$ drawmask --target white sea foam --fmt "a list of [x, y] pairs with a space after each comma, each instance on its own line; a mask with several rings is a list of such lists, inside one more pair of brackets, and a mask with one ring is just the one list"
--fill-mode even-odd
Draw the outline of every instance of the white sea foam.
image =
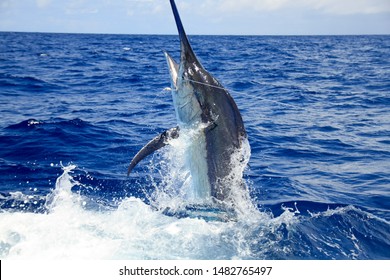
[[[294, 238], [297, 225], [301, 225], [302, 217], [297, 207], [293, 209], [285, 208], [283, 213], [277, 217], [260, 211], [254, 207], [247, 192], [241, 188], [237, 188], [234, 205], [238, 209], [236, 219], [224, 221], [203, 219], [197, 216], [181, 218], [164, 214], [163, 209], [171, 208], [176, 211], [185, 208], [188, 188], [191, 186], [186, 184], [189, 174], [183, 166], [186, 158], [179, 154], [185, 151], [180, 148], [183, 143], [175, 139], [162, 157], [159, 169], [163, 178], [162, 183], [152, 182], [156, 188], [149, 205], [137, 198], [131, 197], [122, 200], [115, 209], [105, 210], [87, 207], [89, 199], [71, 190], [76, 185], [81, 186], [72, 175], [76, 165], [63, 166], [63, 174], [57, 178], [55, 189], [45, 197], [47, 213], [37, 213], [6, 211], [0, 212], [0, 257], [11, 259], [240, 259], [263, 258], [267, 256], [288, 256], [293, 253], [294, 243], [289, 243], [285, 235], [291, 233]], [[360, 244], [352, 233], [350, 238], [354, 244], [354, 255], [358, 254]], [[329, 215], [335, 214], [329, 210], [306, 218], [315, 220], [320, 215], [325, 218]], [[307, 235], [311, 240], [328, 244], [324, 237]], [[16, 200], [25, 200], [29, 197], [19, 192], [10, 197]], [[245, 161], [239, 160], [242, 164], [237, 166], [237, 172], [241, 175], [246, 165]], [[170, 160], [174, 150], [175, 160]], [[342, 250], [332, 246], [331, 250]], [[241, 151], [248, 156], [249, 151]], [[326, 250], [322, 250], [324, 255], [328, 254]]]
[[[257, 228], [260, 221], [269, 231], [273, 226], [271, 217], [264, 214], [254, 216], [245, 221], [210, 222], [197, 218], [186, 218], [180, 219], [166, 215], [138, 199], [131, 197], [123, 200], [117, 209], [104, 211], [87, 209], [85, 199], [77, 193], [71, 191], [72, 187], [77, 183], [72, 176], [75, 165], [63, 167], [64, 172], [57, 180], [55, 189], [46, 197], [47, 214], [19, 212], [1, 212], [0, 217], [0, 257], [12, 259], [147, 259], [206, 259], [213, 258], [218, 259], [247, 258], [251, 257], [250, 241], [251, 225]], [[171, 204], [176, 203], [176, 199], [172, 199]]]
[[[186, 206], [197, 205], [209, 205], [212, 207], [219, 207], [212, 200], [210, 193], [210, 189], [205, 188], [209, 185], [208, 179], [202, 177], [207, 176], [205, 155], [201, 154], [195, 146], [204, 144], [203, 133], [204, 127], [200, 126], [196, 128], [184, 129], [180, 130], [180, 137], [170, 140], [168, 146], [161, 152], [158, 161], [150, 163], [150, 169], [157, 169], [162, 180], [157, 182], [152, 181], [155, 191], [150, 198], [151, 204], [156, 208], [161, 210], [166, 209], [173, 211], [182, 211]], [[243, 142], [242, 148], [237, 150], [233, 155], [231, 161], [232, 170], [230, 175], [225, 178], [219, 183], [231, 189], [229, 200], [226, 207], [233, 208], [236, 214], [243, 216], [258, 216], [260, 213], [253, 204], [248, 192], [247, 183], [243, 181], [243, 174], [250, 157], [250, 146], [247, 140]]]

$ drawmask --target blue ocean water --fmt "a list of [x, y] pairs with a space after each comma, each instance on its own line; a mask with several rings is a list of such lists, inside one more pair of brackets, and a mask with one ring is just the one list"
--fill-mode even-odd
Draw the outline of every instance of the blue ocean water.
[[198, 217], [179, 217], [166, 214], [156, 203], [174, 208], [180, 203], [171, 192], [182, 169], [172, 167], [180, 154], [180, 146], [167, 148], [144, 161], [130, 177], [126, 176], [128, 162], [142, 146], [163, 130], [177, 126], [170, 93], [167, 89], [170, 85], [168, 70], [162, 50], [167, 50], [178, 59], [180, 46], [177, 36], [2, 33], [0, 38], [0, 257], [12, 259], [46, 258], [125, 259], [390, 259], [390, 36], [191, 36], [190, 41], [201, 62], [232, 94], [242, 114], [247, 131], [251, 150], [249, 164], [243, 173], [251, 201], [242, 200], [242, 215], [231, 221], [206, 220]]

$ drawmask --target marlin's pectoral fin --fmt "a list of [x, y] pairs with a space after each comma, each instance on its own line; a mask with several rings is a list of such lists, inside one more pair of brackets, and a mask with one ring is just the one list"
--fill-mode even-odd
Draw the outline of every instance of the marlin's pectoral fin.
[[173, 139], [175, 139], [179, 137], [179, 127], [175, 127], [165, 131], [153, 139], [148, 143], [135, 155], [130, 164], [128, 170], [127, 175], [129, 175], [134, 167], [143, 159], [157, 150], [167, 145], [168, 144], [168, 140]]

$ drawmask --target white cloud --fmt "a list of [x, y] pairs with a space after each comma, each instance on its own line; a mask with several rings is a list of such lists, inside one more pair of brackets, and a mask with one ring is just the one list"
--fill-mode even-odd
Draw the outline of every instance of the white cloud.
[[290, 6], [292, 1], [286, 0], [242, 0], [238, 1], [232, 0], [229, 0], [225, 1], [220, 1], [221, 8], [224, 10], [228, 10], [239, 11], [245, 9], [252, 9], [260, 11], [264, 11], [277, 10], [285, 7]]
[[386, 0], [342, 0], [344, 1], [336, 0], [322, 0], [314, 1], [306, 0], [313, 8], [327, 12], [327, 13], [343, 15], [356, 14], [372, 14], [390, 12], [390, 1]]
[[390, 0], [204, 0], [201, 7], [208, 10], [218, 10], [222, 12], [232, 13], [241, 12], [245, 10], [262, 12], [296, 8], [303, 10], [315, 10], [326, 13], [345, 15], [352, 14], [370, 14], [390, 12]]
[[94, 14], [95, 14], [99, 12], [99, 6], [101, 1], [78, 0], [73, 0], [66, 3], [68, 4], [65, 7], [65, 14], [70, 15]]
[[138, 14], [145, 14], [154, 15], [159, 14], [165, 11], [166, 11], [169, 6], [169, 5], [168, 1], [160, 0], [126, 0], [123, 5], [125, 6], [125, 9], [128, 16], [134, 16]]

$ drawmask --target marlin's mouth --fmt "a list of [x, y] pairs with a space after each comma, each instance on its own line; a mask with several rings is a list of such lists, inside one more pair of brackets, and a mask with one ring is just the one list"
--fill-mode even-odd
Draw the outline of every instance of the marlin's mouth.
[[172, 90], [176, 90], [177, 88], [178, 76], [179, 66], [169, 54], [165, 51], [164, 51], [168, 64], [169, 71], [171, 76], [172, 88]]

